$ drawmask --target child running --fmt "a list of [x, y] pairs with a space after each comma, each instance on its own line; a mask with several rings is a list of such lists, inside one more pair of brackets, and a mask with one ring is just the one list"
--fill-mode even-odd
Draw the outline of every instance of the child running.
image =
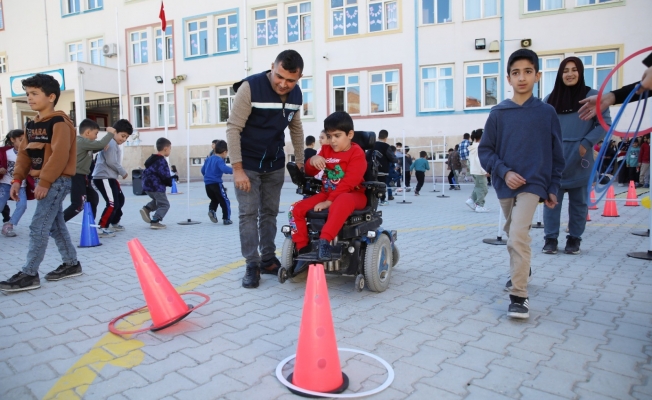
[[224, 186], [222, 177], [224, 173], [229, 174], [233, 174], [233, 168], [226, 165], [225, 160], [228, 155], [228, 151], [227, 142], [223, 140], [218, 140], [215, 145], [214, 155], [207, 158], [201, 170], [204, 180], [206, 192], [211, 201], [209, 207], [208, 216], [213, 223], [218, 223], [218, 219], [216, 213], [218, 205], [222, 208], [223, 225], [228, 225], [232, 224], [230, 217], [231, 213], [230, 204], [225, 187]]
[[[159, 138], [156, 143], [157, 154], [152, 154], [145, 162], [145, 169], [142, 174], [142, 185], [143, 189], [152, 200], [140, 210], [141, 216], [145, 222], [150, 224], [150, 229], [165, 229], [167, 226], [161, 223], [170, 208], [170, 204], [166, 195], [166, 187], [172, 187], [172, 177], [170, 173], [170, 168], [166, 159], [171, 154], [171, 142], [165, 138]], [[149, 217], [151, 212], [155, 212], [153, 217]]]
[[487, 176], [487, 172], [482, 167], [478, 155], [478, 148], [483, 132], [482, 128], [472, 131], [471, 138], [471, 142], [469, 149], [470, 172], [474, 179], [475, 185], [471, 196], [465, 203], [474, 211], [478, 213], [485, 213], [490, 211], [489, 209], [484, 207], [486, 194], [488, 193]]
[[[4, 209], [10, 197], [10, 193], [18, 150], [24, 138], [24, 132], [19, 129], [11, 131], [7, 134], [4, 147], [0, 147], [0, 209]], [[28, 176], [21, 184], [19, 195], [19, 199], [13, 214], [8, 221], [3, 224], [1, 232], [3, 236], [10, 237], [15, 237], [14, 227], [16, 226], [27, 208], [27, 200], [33, 199], [34, 182], [32, 178]]]
[[418, 182], [414, 193], [416, 196], [420, 196], [420, 191], [424, 184], [425, 178], [425, 171], [430, 170], [429, 163], [427, 159], [427, 153], [424, 151], [420, 151], [420, 158], [414, 161], [410, 167], [410, 171], [414, 171]]

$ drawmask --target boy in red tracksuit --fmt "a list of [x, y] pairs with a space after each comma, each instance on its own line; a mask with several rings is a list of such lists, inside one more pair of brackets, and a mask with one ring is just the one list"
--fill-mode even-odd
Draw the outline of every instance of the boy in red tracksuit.
[[330, 208], [328, 218], [321, 232], [317, 251], [319, 260], [330, 260], [332, 256], [330, 243], [337, 235], [347, 219], [354, 210], [361, 210], [366, 206], [367, 200], [365, 194], [365, 189], [362, 185], [367, 165], [364, 152], [361, 147], [352, 142], [354, 134], [353, 121], [347, 112], [335, 112], [325, 119], [324, 128], [330, 143], [323, 146], [319, 154], [311, 157], [305, 167], [306, 174], [313, 176], [322, 171], [322, 191], [318, 194], [295, 203], [291, 211], [291, 217], [294, 221], [295, 227], [292, 231], [292, 239], [299, 254], [310, 252], [309, 238], [305, 216], [309, 210], [320, 211]]

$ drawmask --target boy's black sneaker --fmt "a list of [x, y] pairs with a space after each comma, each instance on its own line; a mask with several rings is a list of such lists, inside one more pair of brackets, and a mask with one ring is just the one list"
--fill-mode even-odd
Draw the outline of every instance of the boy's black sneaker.
[[234, 223], [229, 219], [225, 219], [224, 221], [223, 219], [223, 224], [226, 225], [230, 225]]
[[510, 295], [511, 303], [508, 308], [508, 317], [512, 318], [525, 319], [529, 318], [529, 298], [524, 298], [516, 296]]
[[[506, 283], [504, 290], [507, 291], [511, 291], [513, 285], [512, 284], [511, 277]], [[530, 267], [530, 269], [528, 279], [528, 283], [530, 283], [532, 279], [532, 271]]]
[[33, 276], [26, 274], [21, 271], [17, 273], [7, 280], [0, 282], [0, 290], [7, 292], [14, 292], [30, 290], [40, 288], [40, 282], [39, 275]]
[[581, 239], [576, 237], [570, 236], [571, 235], [567, 236], [567, 240], [565, 248], [565, 253], [567, 254], [571, 254], [575, 255], [580, 254], [580, 245]]
[[78, 262], [72, 266], [65, 264], [60, 265], [56, 270], [52, 271], [45, 275], [45, 279], [48, 281], [58, 281], [64, 279], [82, 275], [82, 268], [80, 262]]
[[260, 276], [260, 269], [258, 264], [246, 264], [246, 270], [245, 275], [242, 280], [242, 287], [247, 288], [256, 288], [259, 286]]
[[546, 238], [545, 241], [544, 248], [543, 246], [542, 252], [546, 254], [557, 254], [558, 248], [558, 240], [555, 238]]
[[330, 261], [332, 258], [332, 249], [330, 244], [328, 240], [323, 239], [319, 239], [318, 252], [318, 258], [323, 261]]

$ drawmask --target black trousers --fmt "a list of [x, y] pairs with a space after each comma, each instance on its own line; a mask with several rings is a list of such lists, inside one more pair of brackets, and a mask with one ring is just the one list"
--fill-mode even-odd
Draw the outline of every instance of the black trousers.
[[416, 192], [419, 193], [424, 184], [425, 178], [425, 172], [421, 171], [415, 171], [415, 173], [417, 180]]
[[4, 209], [2, 211], [3, 223], [5, 223], [9, 221], [10, 219], [10, 209], [8, 205], [5, 205]]
[[448, 181], [451, 186], [455, 185], [453, 179], [455, 175], [453, 170], [451, 170], [448, 175]]
[[404, 174], [405, 178], [405, 185], [406, 187], [410, 187], [411, 176], [411, 172], [408, 167], [406, 170]]
[[102, 214], [99, 224], [102, 228], [108, 228], [110, 224], [118, 224], [123, 214], [122, 211], [125, 201], [125, 197], [121, 189], [119, 182], [115, 179], [94, 179], [93, 182], [99, 191], [106, 203], [106, 206]]
[[217, 211], [218, 204], [222, 209], [222, 216], [223, 220], [230, 220], [231, 211], [230, 208], [230, 202], [227, 195], [226, 190], [222, 183], [215, 183], [213, 184], [208, 184], [205, 186], [207, 195], [211, 200], [209, 207], [209, 211]]
[[99, 202], [99, 197], [96, 191], [92, 187], [91, 182], [87, 175], [81, 174], [76, 174], [71, 179], [71, 194], [70, 192], [71, 203], [64, 211], [64, 219], [66, 222], [73, 218], [78, 214], [83, 211], [84, 204], [87, 200], [90, 203], [94, 218], [97, 213], [97, 206]]

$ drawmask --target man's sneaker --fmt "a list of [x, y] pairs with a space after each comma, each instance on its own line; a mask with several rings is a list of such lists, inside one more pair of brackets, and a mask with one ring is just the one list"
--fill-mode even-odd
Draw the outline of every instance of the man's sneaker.
[[392, 201], [390, 200], [394, 200], [394, 196], [390, 196], [389, 195], [388, 200]]
[[52, 271], [45, 275], [45, 279], [48, 281], [58, 281], [64, 279], [82, 275], [82, 268], [80, 262], [78, 262], [72, 266], [64, 264], [60, 265], [56, 270]]
[[485, 206], [476, 206], [475, 211], [477, 213], [486, 213], [491, 211], [489, 209], [484, 207]]
[[218, 223], [218, 219], [215, 213], [215, 211], [211, 210], [209, 210], [208, 213], [209, 219], [214, 223]]
[[22, 272], [17, 273], [7, 280], [0, 282], [0, 290], [7, 292], [14, 292], [30, 290], [40, 288], [40, 281], [38, 272], [36, 276], [28, 275]]
[[564, 253], [565, 252], [567, 254], [571, 254], [575, 255], [580, 254], [580, 245], [581, 239], [576, 237], [570, 236], [571, 235], [567, 236], [567, 240]]
[[225, 219], [224, 221], [223, 219], [223, 224], [226, 225], [230, 225], [234, 223], [229, 219]]
[[113, 231], [117, 231], [117, 232], [121, 231], [125, 231], [125, 227], [119, 224], [111, 224], [110, 227]]
[[558, 240], [555, 238], [546, 238], [545, 241], [544, 248], [543, 246], [542, 252], [546, 254], [557, 254], [558, 248]]
[[381, 206], [386, 206], [390, 203], [387, 201], [380, 201], [379, 204]]
[[99, 230], [98, 231], [98, 237], [103, 238], [115, 237], [116, 236], [115, 232], [112, 231], [107, 229], [101, 229]]
[[150, 212], [152, 211], [145, 206], [140, 210], [140, 214], [144, 222], [149, 223], [151, 223]]
[[260, 278], [260, 270], [259, 265], [255, 264], [246, 264], [246, 270], [245, 275], [242, 280], [242, 287], [247, 288], [256, 288], [259, 286]]
[[419, 191], [417, 191], [415, 190], [414, 194], [415, 196], [419, 196], [420, 195]]
[[150, 224], [150, 228], [153, 229], [158, 229], [156, 230], [162, 229], [166, 229], [166, 225], [163, 224], [158, 221], [152, 221]]
[[17, 234], [13, 231], [14, 225], [9, 222], [8, 222], [3, 225], [1, 233], [5, 236], [8, 237], [15, 237], [16, 235]]
[[455, 190], [455, 186], [451, 185], [450, 184], [449, 190]]
[[470, 198], [468, 199], [467, 199], [465, 203], [471, 210], [475, 211], [477, 206], [474, 201]]
[[[504, 290], [507, 291], [511, 291], [513, 285], [511, 279], [509, 279], [506, 283]], [[532, 271], [530, 267], [530, 269], [528, 279], [528, 283], [530, 283], [532, 279]]]
[[529, 318], [529, 298], [524, 298], [516, 296], [510, 295], [511, 303], [508, 308], [508, 317], [512, 318], [525, 319]]

